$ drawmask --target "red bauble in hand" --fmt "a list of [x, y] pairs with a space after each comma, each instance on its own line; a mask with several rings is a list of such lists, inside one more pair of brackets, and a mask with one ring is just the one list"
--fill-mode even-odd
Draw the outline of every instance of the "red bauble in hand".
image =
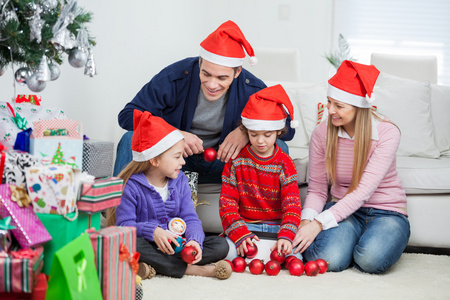
[[277, 249], [275, 249], [271, 252], [270, 257], [270, 259], [273, 260], [277, 261], [280, 265], [284, 262], [286, 257], [284, 253], [280, 252], [279, 253]]
[[270, 260], [270, 261], [266, 263], [265, 268], [266, 273], [271, 276], [276, 276], [280, 272], [281, 268], [280, 264], [276, 261], [274, 260]]
[[318, 263], [314, 261], [308, 261], [304, 266], [304, 270], [307, 276], [315, 276], [319, 273], [320, 269]]
[[191, 246], [185, 246], [181, 251], [181, 256], [182, 260], [189, 264], [191, 264], [195, 259], [195, 257], [197, 254], [198, 253], [195, 247]]
[[265, 266], [263, 261], [259, 259], [253, 259], [249, 264], [249, 269], [251, 273], [257, 275], [261, 274], [264, 270]]
[[319, 271], [320, 269], [319, 273], [322, 274], [326, 272], [328, 268], [328, 264], [330, 264], [323, 259], [317, 259], [316, 262], [319, 266]]
[[215, 149], [211, 148], [206, 148], [203, 153], [203, 157], [205, 161], [210, 162], [212, 162], [217, 159], [217, 153]]
[[240, 273], [244, 272], [244, 271], [246, 267], [246, 263], [244, 258], [239, 256], [235, 258], [232, 261], [234, 267], [233, 268], [234, 272], [236, 272]]
[[245, 256], [250, 259], [254, 258], [257, 254], [258, 250], [258, 246], [257, 248], [256, 244], [251, 245], [246, 243], [247, 251], [245, 255]]
[[294, 259], [289, 262], [289, 273], [294, 276], [299, 276], [303, 274], [304, 270], [304, 266], [301, 260], [297, 258]]

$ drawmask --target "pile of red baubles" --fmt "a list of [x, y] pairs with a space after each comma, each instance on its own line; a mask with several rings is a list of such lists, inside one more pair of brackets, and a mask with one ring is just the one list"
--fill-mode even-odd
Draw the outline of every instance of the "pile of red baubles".
[[[252, 274], [258, 275], [263, 273], [265, 270], [267, 275], [274, 276], [278, 275], [281, 270], [282, 265], [288, 270], [291, 275], [295, 276], [299, 276], [304, 273], [308, 276], [314, 276], [325, 273], [328, 268], [328, 263], [322, 259], [318, 259], [314, 261], [309, 261], [305, 264], [299, 259], [294, 256], [290, 256], [286, 257], [285, 254], [278, 252], [276, 248], [270, 255], [270, 260], [266, 263], [262, 260], [258, 259], [254, 259], [248, 264], [249, 270]], [[243, 273], [247, 266], [247, 263], [243, 257], [239, 256], [229, 262], [234, 272]], [[250, 259], [254, 258], [257, 253], [257, 247], [255, 244], [251, 246], [247, 244], [248, 251], [245, 256]]]

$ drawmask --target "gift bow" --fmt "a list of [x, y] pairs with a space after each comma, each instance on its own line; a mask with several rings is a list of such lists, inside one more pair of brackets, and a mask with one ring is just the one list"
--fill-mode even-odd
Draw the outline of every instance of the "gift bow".
[[12, 225], [10, 225], [11, 219], [11, 217], [9, 216], [3, 219], [0, 219], [0, 230], [9, 230], [16, 229], [16, 227]]
[[29, 196], [26, 191], [23, 184], [22, 183], [20, 187], [14, 185], [10, 185], [11, 195], [11, 200], [15, 202], [20, 206], [18, 207], [28, 207], [32, 202], [31, 198]]
[[140, 253], [136, 252], [131, 255], [128, 249], [124, 243], [120, 244], [119, 253], [119, 260], [122, 261], [122, 262], [127, 260], [129, 263], [133, 272], [136, 274], [137, 274], [139, 266], [139, 262], [138, 262], [140, 255]]
[[87, 287], [85, 272], [87, 263], [87, 262], [85, 258], [81, 259], [77, 267], [78, 283], [78, 292], [80, 292], [88, 288]]
[[17, 251], [11, 251], [11, 255], [13, 258], [26, 259], [31, 259], [39, 253], [29, 248], [27, 249], [21, 249]]

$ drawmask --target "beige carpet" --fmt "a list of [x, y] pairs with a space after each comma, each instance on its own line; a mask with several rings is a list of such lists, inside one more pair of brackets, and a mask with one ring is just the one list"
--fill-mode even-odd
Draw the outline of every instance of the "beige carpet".
[[362, 273], [353, 268], [339, 273], [324, 273], [312, 278], [305, 275], [298, 277], [291, 276], [284, 268], [277, 277], [269, 276], [264, 273], [260, 275], [253, 275], [247, 270], [243, 273], [234, 273], [228, 280], [222, 281], [216, 279], [193, 276], [185, 276], [181, 279], [175, 279], [159, 275], [152, 279], [143, 281], [144, 299], [158, 300], [223, 299], [231, 300], [236, 299], [242, 300], [263, 299], [326, 299], [330, 300], [349, 299], [450, 299], [450, 256], [439, 255], [411, 254], [404, 254], [399, 262], [384, 275], [373, 275]]

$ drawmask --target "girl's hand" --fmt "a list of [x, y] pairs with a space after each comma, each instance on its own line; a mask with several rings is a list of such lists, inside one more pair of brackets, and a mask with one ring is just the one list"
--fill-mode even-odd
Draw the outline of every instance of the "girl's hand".
[[172, 241], [178, 248], [179, 244], [176, 240], [176, 237], [172, 234], [166, 230], [163, 229], [159, 227], [157, 227], [154, 232], [154, 241], [162, 252], [171, 255], [175, 254], [171, 244]]
[[269, 250], [272, 251], [276, 249], [277, 249], [277, 252], [282, 253], [283, 253], [286, 255], [290, 254], [292, 252], [293, 246], [291, 241], [284, 239], [280, 238], [282, 239], [278, 239], [274, 246]]
[[197, 255], [195, 256], [195, 260], [191, 263], [192, 265], [198, 263], [202, 258], [202, 250], [199, 244], [199, 243], [194, 240], [190, 240], [190, 241], [186, 243], [185, 247], [189, 246], [193, 246], [197, 251]]
[[294, 251], [294, 253], [299, 253], [297, 252], [303, 253], [311, 244], [322, 230], [322, 224], [316, 220], [312, 221], [308, 221], [304, 223], [302, 222], [300, 225], [293, 243], [293, 247], [298, 246]]
[[[253, 245], [253, 243], [252, 238], [246, 238], [237, 249], [237, 253], [239, 257], [240, 256], [244, 257], [248, 251], [247, 248], [247, 244]], [[257, 241], [259, 241], [259, 238], [255, 235], [253, 238]]]

